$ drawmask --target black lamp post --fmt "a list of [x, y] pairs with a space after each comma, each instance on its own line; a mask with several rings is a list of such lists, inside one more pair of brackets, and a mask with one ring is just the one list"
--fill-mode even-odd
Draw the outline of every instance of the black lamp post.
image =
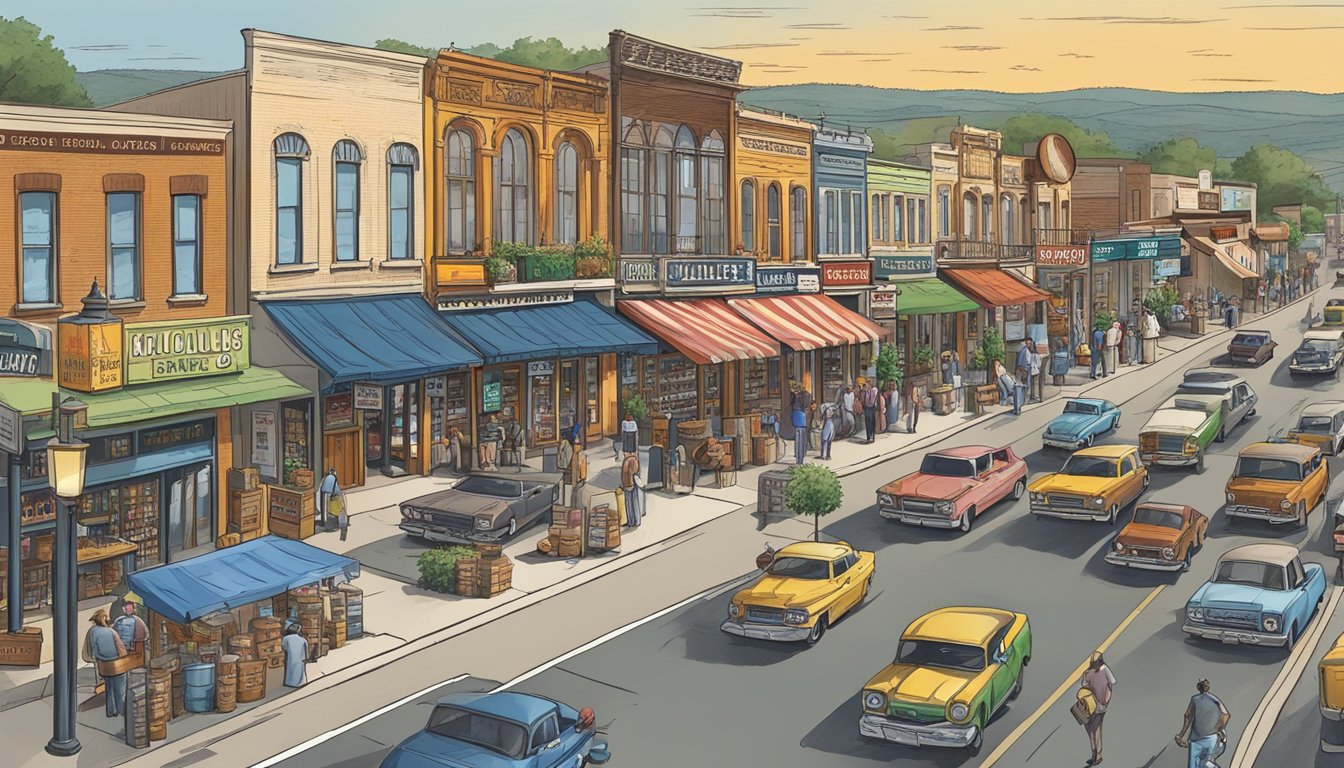
[[54, 707], [53, 735], [45, 750], [54, 756], [71, 756], [82, 748], [75, 736], [76, 720], [76, 630], [77, 602], [76, 598], [77, 544], [75, 537], [75, 504], [83, 492], [88, 444], [75, 440], [74, 430], [85, 426], [86, 405], [71, 397], [59, 403], [60, 394], [53, 394], [53, 413], [56, 435], [47, 445], [49, 483], [58, 499], [52, 578], [54, 661]]

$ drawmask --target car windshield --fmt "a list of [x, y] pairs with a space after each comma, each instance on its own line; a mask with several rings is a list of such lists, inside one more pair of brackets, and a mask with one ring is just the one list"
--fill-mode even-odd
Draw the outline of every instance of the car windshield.
[[1075, 476], [1107, 478], [1116, 477], [1116, 464], [1114, 459], [1104, 457], [1086, 456], [1075, 455], [1068, 459], [1061, 470], [1061, 474]]
[[1332, 307], [1337, 306], [1344, 306], [1344, 299], [1335, 298], [1327, 300], [1326, 306]]
[[1267, 338], [1261, 335], [1239, 334], [1233, 338], [1231, 344], [1235, 346], [1240, 346], [1257, 347], [1263, 345]]
[[1271, 590], [1285, 590], [1284, 571], [1280, 566], [1257, 562], [1232, 560], [1219, 563], [1214, 580], [1216, 583], [1243, 584]]
[[1322, 340], [1304, 340], [1298, 350], [1300, 352], [1329, 352], [1334, 345], [1333, 342]]
[[1183, 517], [1180, 512], [1147, 507], [1139, 507], [1135, 512], [1134, 519], [1135, 523], [1153, 526], [1173, 528], [1178, 530], [1182, 528]]
[[768, 573], [772, 576], [810, 580], [824, 580], [829, 578], [829, 561], [798, 557], [777, 557], [770, 566]]
[[524, 757], [526, 751], [527, 731], [522, 725], [453, 706], [439, 705], [433, 711], [426, 729], [434, 734], [479, 746], [516, 760]]
[[897, 663], [911, 665], [939, 667], [977, 672], [985, 669], [986, 662], [984, 650], [977, 646], [926, 640], [902, 640], [899, 645]]
[[1068, 401], [1064, 407], [1063, 412], [1067, 414], [1069, 413], [1095, 415], [1099, 413], [1099, 408], [1096, 404], [1084, 403], [1076, 401]]
[[1321, 434], [1328, 434], [1331, 432], [1332, 418], [1328, 416], [1302, 416], [1297, 426], [1296, 431], [1301, 432]]
[[1236, 477], [1268, 480], [1285, 481], [1298, 481], [1302, 479], [1301, 466], [1298, 462], [1293, 460], [1251, 457], [1243, 457], [1238, 460]]
[[520, 497], [522, 493], [522, 485], [520, 481], [480, 476], [470, 476], [452, 489], [475, 495], [505, 498]]
[[958, 458], [935, 454], [928, 454], [922, 460], [920, 472], [924, 474], [951, 477], [971, 477], [975, 475], [973, 462], [964, 458]]

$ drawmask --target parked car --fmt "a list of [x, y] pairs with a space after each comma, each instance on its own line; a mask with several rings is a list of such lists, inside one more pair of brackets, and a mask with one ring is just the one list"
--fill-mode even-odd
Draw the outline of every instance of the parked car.
[[403, 519], [399, 527], [412, 537], [438, 542], [498, 541], [510, 538], [531, 524], [547, 518], [551, 506], [559, 500], [559, 486], [553, 481], [507, 478], [482, 474], [471, 474], [451, 488], [402, 502], [400, 508]]
[[829, 627], [864, 601], [868, 594], [875, 571], [875, 556], [873, 552], [857, 551], [844, 542], [800, 542], [783, 547], [776, 552], [760, 578], [734, 595], [728, 605], [728, 617], [721, 625], [720, 630], [740, 637], [780, 641], [804, 641], [810, 646], [819, 641]]
[[881, 487], [877, 494], [877, 508], [882, 517], [914, 525], [941, 528], [957, 528], [967, 533], [976, 518], [1004, 499], [1018, 500], [1025, 493], [1027, 469], [1025, 462], [1008, 447], [964, 446], [925, 454], [919, 470]]
[[1245, 447], [1239, 454], [1233, 475], [1226, 484], [1226, 514], [1229, 526], [1239, 518], [1262, 520], [1271, 524], [1295, 523], [1300, 526], [1306, 526], [1309, 512], [1325, 500], [1329, 483], [1328, 467], [1319, 448], [1298, 443], [1276, 442], [1262, 442]]
[[1074, 450], [1091, 445], [1098, 436], [1117, 430], [1120, 419], [1120, 408], [1107, 400], [1087, 398], [1074, 398], [1066, 401], [1062, 413], [1048, 423], [1043, 434], [1044, 446]]
[[1030, 484], [1030, 510], [1033, 515], [1073, 519], [1083, 519], [1115, 523], [1121, 509], [1134, 502], [1149, 484], [1148, 472], [1140, 460], [1138, 448], [1126, 445], [1091, 446], [1075, 452], [1067, 460], [1059, 472], [1043, 475]]
[[1291, 375], [1320, 374], [1339, 376], [1341, 365], [1344, 365], [1344, 329], [1334, 328], [1319, 328], [1305, 332], [1302, 342], [1294, 353], [1289, 368]]
[[1212, 579], [1200, 587], [1187, 603], [1182, 631], [1195, 638], [1218, 640], [1227, 644], [1249, 644], [1292, 648], [1311, 620], [1325, 593], [1326, 583], [1324, 569], [1317, 563], [1302, 563], [1297, 549], [1289, 544], [1258, 543], [1233, 548], [1220, 557]]
[[1197, 473], [1204, 472], [1206, 451], [1215, 440], [1221, 441], [1225, 438], [1224, 411], [1224, 397], [1218, 394], [1178, 394], [1168, 400], [1154, 412], [1139, 434], [1141, 457], [1146, 466], [1194, 466]]
[[1202, 548], [1207, 533], [1208, 517], [1188, 505], [1169, 504], [1146, 502], [1136, 506], [1132, 520], [1117, 535], [1104, 559], [1109, 563], [1138, 569], [1166, 571], [1189, 571], [1194, 554]]
[[[1344, 326], [1344, 299], [1337, 298], [1328, 299], [1322, 311], [1322, 324], [1328, 327], [1332, 326], [1336, 327], [1340, 326]], [[1340, 272], [1337, 272], [1337, 280]]]
[[1344, 634], [1340, 634], [1318, 663], [1319, 698], [1318, 705], [1322, 717], [1321, 728], [1320, 748], [1322, 752], [1333, 753], [1344, 752]]
[[935, 610], [913, 621], [901, 635], [895, 660], [864, 685], [859, 731], [862, 736], [906, 745], [965, 748], [974, 756], [983, 745], [984, 729], [999, 709], [1022, 692], [1025, 668], [1031, 660], [1033, 638], [1026, 614], [991, 608], [951, 607]]
[[497, 768], [578, 768], [606, 763], [610, 757], [606, 743], [596, 742], [595, 716], [591, 709], [575, 710], [564, 704], [535, 695], [505, 691], [493, 693], [456, 693], [440, 698], [436, 703], [423, 730], [397, 745], [381, 762], [380, 768], [463, 768], [470, 766]]
[[1222, 420], [1226, 432], [1230, 432], [1250, 417], [1255, 415], [1258, 396], [1245, 379], [1237, 373], [1207, 369], [1191, 369], [1184, 374], [1182, 382], [1177, 389], [1176, 394], [1214, 394], [1222, 396], [1224, 401], [1224, 412]]
[[1344, 401], [1322, 401], [1308, 405], [1302, 410], [1296, 425], [1288, 432], [1287, 440], [1318, 447], [1327, 455], [1339, 455], [1344, 447]]
[[1270, 331], [1254, 330], [1238, 331], [1228, 346], [1228, 355], [1230, 363], [1234, 365], [1251, 365], [1258, 366], [1273, 358], [1277, 343], [1273, 341]]

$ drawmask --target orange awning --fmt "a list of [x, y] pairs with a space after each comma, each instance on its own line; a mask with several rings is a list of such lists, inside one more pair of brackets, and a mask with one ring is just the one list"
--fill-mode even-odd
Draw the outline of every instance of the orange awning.
[[1192, 241], [1196, 248], [1215, 257], [1214, 261], [1233, 274], [1238, 279], [1246, 279], [1260, 277], [1257, 273], [1245, 266], [1230, 254], [1225, 247], [1214, 242], [1208, 238], [1200, 237], [1193, 237]]
[[891, 331], [848, 309], [825, 295], [800, 294], [765, 298], [728, 299], [728, 304], [744, 317], [778, 341], [795, 350], [806, 351], [820, 348], [874, 342], [891, 335]]
[[1000, 269], [940, 269], [938, 274], [985, 308], [1008, 306], [1047, 300], [1051, 294], [1010, 273]]
[[617, 301], [618, 311], [694, 362], [701, 365], [736, 360], [771, 358], [780, 355], [779, 345], [749, 323], [720, 299], [699, 299], [675, 301], [662, 299]]

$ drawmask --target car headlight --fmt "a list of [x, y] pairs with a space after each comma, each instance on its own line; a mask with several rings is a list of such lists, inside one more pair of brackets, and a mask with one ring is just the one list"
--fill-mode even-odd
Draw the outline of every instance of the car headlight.
[[1106, 499], [1103, 497], [1097, 496], [1099, 497], [1093, 497], [1089, 500], [1091, 505], [1097, 508], [1101, 508], [1105, 505]]
[[1125, 545], [1121, 541], [1117, 540], [1113, 542], [1113, 547], [1116, 552], [1121, 552], [1125, 549]]
[[889, 506], [893, 505], [893, 498], [890, 494], [882, 493], [878, 493], [878, 503], [885, 506]]
[[475, 526], [477, 530], [490, 530], [492, 527], [492, 520], [487, 517], [477, 517], [475, 520]]
[[1170, 560], [1174, 559], [1175, 555], [1174, 549], [1170, 547], [1166, 547], [1161, 550], [1162, 557], [1165, 559]]
[[1197, 441], [1192, 437], [1187, 437], [1184, 442], [1184, 446], [1187, 451], [1192, 451], [1196, 450], [1197, 446]]
[[954, 509], [954, 502], [946, 500], [935, 502], [934, 509], [940, 514], [950, 514]]
[[1293, 506], [1291, 501], [1287, 499], [1283, 499], [1279, 504], [1280, 509], [1285, 511], [1289, 510]]
[[1236, 494], [1230, 491], [1226, 492], [1226, 501], [1229, 503], [1235, 503], [1236, 499]]
[[1268, 632], [1278, 632], [1281, 625], [1280, 618], [1275, 615], [1265, 615], [1262, 621], [1264, 630]]
[[1030, 495], [1030, 501], [1033, 503], [1045, 503], [1046, 498], [1044, 493], [1036, 492], [1032, 492]]
[[969, 708], [966, 703], [957, 702], [952, 704], [949, 710], [950, 719], [955, 722], [963, 722], [969, 717]]
[[864, 707], [869, 710], [882, 710], [886, 702], [886, 698], [884, 694], [876, 691], [869, 691], [864, 694]]
[[1189, 619], [1195, 621], [1203, 621], [1204, 617], [1202, 607], [1192, 604], [1187, 606], [1186, 612]]
[[415, 519], [416, 515], [410, 509], [403, 507], [400, 511], [403, 518], [407, 520]]
[[786, 624], [795, 625], [801, 625], [807, 622], [809, 618], [809, 612], [805, 609], [787, 609], [784, 613], [783, 619]]
[[728, 608], [728, 615], [733, 618], [736, 618], [741, 613], [741, 609], [739, 605], [735, 603], [730, 601]]

